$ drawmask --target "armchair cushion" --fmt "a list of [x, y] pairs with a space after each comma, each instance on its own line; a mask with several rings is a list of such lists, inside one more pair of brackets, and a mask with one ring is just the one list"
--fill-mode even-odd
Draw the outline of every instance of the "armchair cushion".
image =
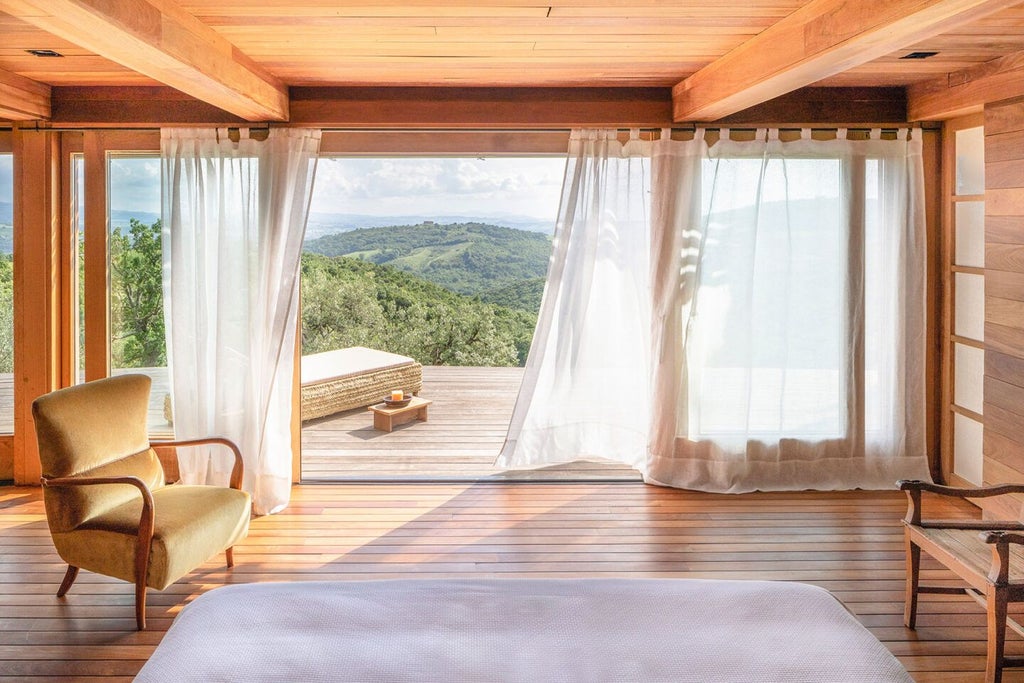
[[[51, 533], [69, 532], [94, 518], [105, 514], [132, 501], [137, 501], [136, 508], [141, 506], [139, 492], [135, 487], [122, 484], [112, 484], [85, 487], [77, 486], [49, 487], [44, 492], [44, 504]], [[158, 457], [153, 449], [148, 448], [138, 453], [75, 475], [84, 477], [133, 476], [139, 479], [153, 492], [164, 486], [164, 472]], [[139, 518], [137, 514], [134, 525], [138, 526]]]
[[[146, 580], [147, 587], [162, 590], [215, 554], [233, 545], [247, 533], [250, 516], [250, 497], [246, 492], [228, 488], [201, 486], [172, 485], [153, 491], [155, 517], [154, 532]], [[128, 581], [134, 581], [134, 553], [142, 504], [141, 498], [133, 487], [121, 485], [135, 495], [133, 499], [85, 521], [71, 532], [53, 534], [53, 540], [59, 554], [70, 564]]]

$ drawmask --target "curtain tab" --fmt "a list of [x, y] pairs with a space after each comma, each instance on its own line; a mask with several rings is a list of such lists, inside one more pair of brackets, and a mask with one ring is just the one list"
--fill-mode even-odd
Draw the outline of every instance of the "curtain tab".
[[767, 140], [772, 141], [779, 141], [779, 130], [775, 128], [771, 128], [773, 129], [768, 129], [767, 134]]
[[765, 128], [757, 128], [755, 131], [755, 140], [760, 141], [765, 140], [763, 141], [768, 141], [768, 130]]
[[846, 140], [847, 138], [848, 128], [838, 128], [836, 132], [836, 140]]
[[671, 140], [671, 128], [662, 128], [660, 134], [660, 140]]
[[[720, 128], [718, 132], [719, 132], [719, 141], [728, 141], [730, 138], [730, 129], [726, 127], [727, 128]], [[705, 136], [707, 132], [705, 128]]]
[[812, 132], [810, 128], [801, 128], [801, 140], [810, 140]]
[[897, 139], [902, 141], [906, 141], [910, 139], [911, 135], [911, 128], [907, 127], [897, 129]]
[[630, 141], [639, 140], [640, 138], [640, 128], [631, 128], [629, 132]]
[[869, 132], [868, 138], [871, 140], [877, 140], [881, 139], [881, 129], [877, 128], [872, 128]]

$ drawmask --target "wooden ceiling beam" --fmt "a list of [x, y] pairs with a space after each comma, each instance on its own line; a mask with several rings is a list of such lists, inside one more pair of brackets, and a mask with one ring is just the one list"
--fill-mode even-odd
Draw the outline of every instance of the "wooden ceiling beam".
[[22, 121], [46, 119], [51, 118], [51, 91], [50, 86], [8, 71], [0, 69], [0, 119], [15, 121]]
[[985, 104], [1024, 96], [1024, 51], [1001, 57], [968, 69], [947, 74], [937, 78], [912, 85], [908, 89], [908, 120], [914, 121], [947, 119], [982, 110]]
[[865, 63], [994, 12], [1019, 4], [1018, 0], [833, 0], [813, 0], [804, 6], [673, 87], [674, 121], [713, 121]]
[[249, 121], [286, 121], [289, 116], [287, 88], [214, 30], [183, 10], [171, 0], [0, 0], [0, 10], [97, 54]]

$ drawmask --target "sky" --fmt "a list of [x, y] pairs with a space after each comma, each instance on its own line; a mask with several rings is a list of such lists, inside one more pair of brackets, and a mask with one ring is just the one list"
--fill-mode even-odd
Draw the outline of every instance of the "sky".
[[0, 202], [11, 202], [13, 193], [13, 169], [12, 165], [13, 155], [9, 154], [0, 154]]
[[319, 161], [311, 211], [317, 213], [338, 213], [404, 215], [423, 214], [458, 214], [484, 217], [514, 215], [554, 221], [557, 212], [565, 163], [565, 157], [415, 158], [327, 158]]
[[[435, 158], [412, 157], [364, 158], [327, 158], [319, 160], [311, 210], [315, 213], [337, 213], [379, 215], [425, 215], [520, 216], [553, 222], [556, 217], [565, 163], [564, 156], [543, 157]], [[160, 213], [160, 179], [159, 158], [137, 157], [114, 157], [110, 169], [111, 209]], [[0, 183], [4, 171], [0, 166]]]

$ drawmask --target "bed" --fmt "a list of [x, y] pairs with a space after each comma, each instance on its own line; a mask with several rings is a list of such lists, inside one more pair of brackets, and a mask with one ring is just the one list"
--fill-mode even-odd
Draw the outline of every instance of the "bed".
[[446, 580], [408, 580], [247, 584], [214, 589], [185, 607], [136, 679], [138, 683], [200, 681], [342, 681], [423, 683], [429, 681], [583, 681], [768, 682], [912, 682], [898, 660], [826, 590], [799, 583], [654, 579], [488, 579]]
[[341, 349], [303, 356], [301, 360], [301, 420], [306, 421], [365, 406], [378, 402], [392, 391], [400, 389], [408, 393], [418, 394], [422, 387], [422, 366], [410, 357], [363, 347], [350, 347]]

